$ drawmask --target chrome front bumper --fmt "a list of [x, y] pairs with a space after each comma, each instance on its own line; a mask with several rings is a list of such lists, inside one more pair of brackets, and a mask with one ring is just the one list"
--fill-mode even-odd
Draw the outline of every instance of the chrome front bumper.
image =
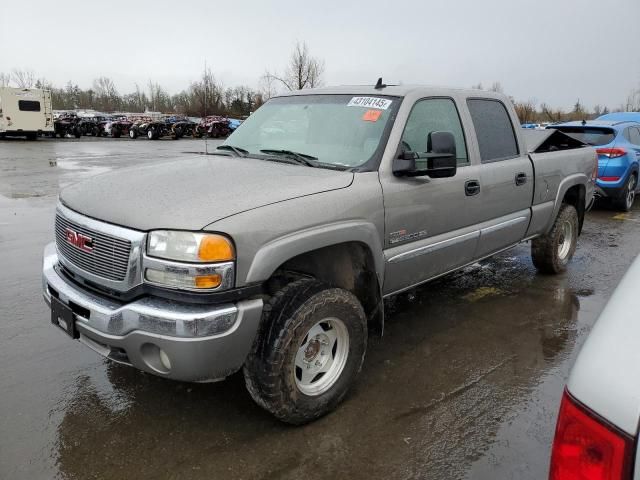
[[45, 248], [43, 263], [43, 297], [50, 306], [52, 294], [73, 310], [76, 327], [80, 335], [80, 341], [102, 355], [115, 361], [128, 364], [153, 374], [177, 380], [190, 381], [212, 381], [222, 379], [242, 367], [256, 335], [262, 311], [263, 301], [258, 299], [218, 305], [199, 305], [177, 302], [155, 297], [145, 297], [130, 303], [123, 303], [96, 295], [75, 285], [60, 274], [55, 244], [51, 243]]

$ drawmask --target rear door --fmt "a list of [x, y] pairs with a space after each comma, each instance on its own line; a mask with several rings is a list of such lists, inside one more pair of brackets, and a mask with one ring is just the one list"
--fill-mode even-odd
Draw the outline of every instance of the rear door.
[[482, 203], [480, 234], [476, 258], [481, 258], [519, 242], [524, 238], [530, 221], [534, 182], [533, 177], [533, 166], [526, 152], [519, 144], [514, 125], [517, 125], [503, 102], [497, 99], [487, 98], [468, 98], [467, 103], [474, 127], [481, 161], [480, 180], [482, 192]]

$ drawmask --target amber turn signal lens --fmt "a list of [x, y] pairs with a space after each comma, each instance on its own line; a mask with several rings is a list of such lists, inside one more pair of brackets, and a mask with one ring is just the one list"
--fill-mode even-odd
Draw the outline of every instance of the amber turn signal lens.
[[207, 289], [214, 288], [218, 287], [221, 283], [222, 277], [218, 274], [211, 275], [199, 276], [194, 277], [195, 285], [196, 288], [200, 288]]
[[233, 260], [235, 256], [233, 246], [230, 240], [220, 235], [209, 235], [209, 234], [202, 237], [198, 250], [198, 257], [201, 261], [210, 262], [229, 261]]

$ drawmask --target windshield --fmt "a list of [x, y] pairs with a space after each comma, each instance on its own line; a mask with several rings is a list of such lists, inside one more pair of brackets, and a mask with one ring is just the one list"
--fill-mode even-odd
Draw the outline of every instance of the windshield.
[[615, 131], [609, 128], [595, 127], [572, 127], [552, 126], [551, 128], [556, 129], [581, 142], [593, 146], [599, 146], [611, 143], [615, 137]]
[[250, 155], [271, 155], [296, 153], [317, 160], [318, 164], [327, 164], [349, 168], [363, 165], [376, 153], [388, 131], [386, 127], [391, 125], [390, 119], [397, 108], [400, 101], [397, 97], [374, 97], [347, 95], [299, 95], [272, 99], [253, 113], [223, 144], [246, 151]]

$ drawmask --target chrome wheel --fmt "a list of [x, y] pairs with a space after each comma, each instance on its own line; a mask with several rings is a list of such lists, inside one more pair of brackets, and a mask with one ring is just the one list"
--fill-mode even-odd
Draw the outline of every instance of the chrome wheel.
[[346, 364], [349, 352], [349, 333], [346, 326], [341, 319], [331, 317], [318, 322], [307, 332], [298, 349], [295, 359], [295, 379], [298, 389], [304, 394], [310, 396], [320, 395], [327, 391], [336, 383], [343, 371]]
[[631, 209], [633, 205], [635, 198], [635, 194], [636, 180], [635, 178], [632, 174], [629, 180], [627, 188], [626, 203], [627, 209]]
[[562, 262], [566, 259], [571, 249], [573, 241], [573, 226], [571, 222], [565, 221], [562, 225], [558, 242], [558, 257]]

